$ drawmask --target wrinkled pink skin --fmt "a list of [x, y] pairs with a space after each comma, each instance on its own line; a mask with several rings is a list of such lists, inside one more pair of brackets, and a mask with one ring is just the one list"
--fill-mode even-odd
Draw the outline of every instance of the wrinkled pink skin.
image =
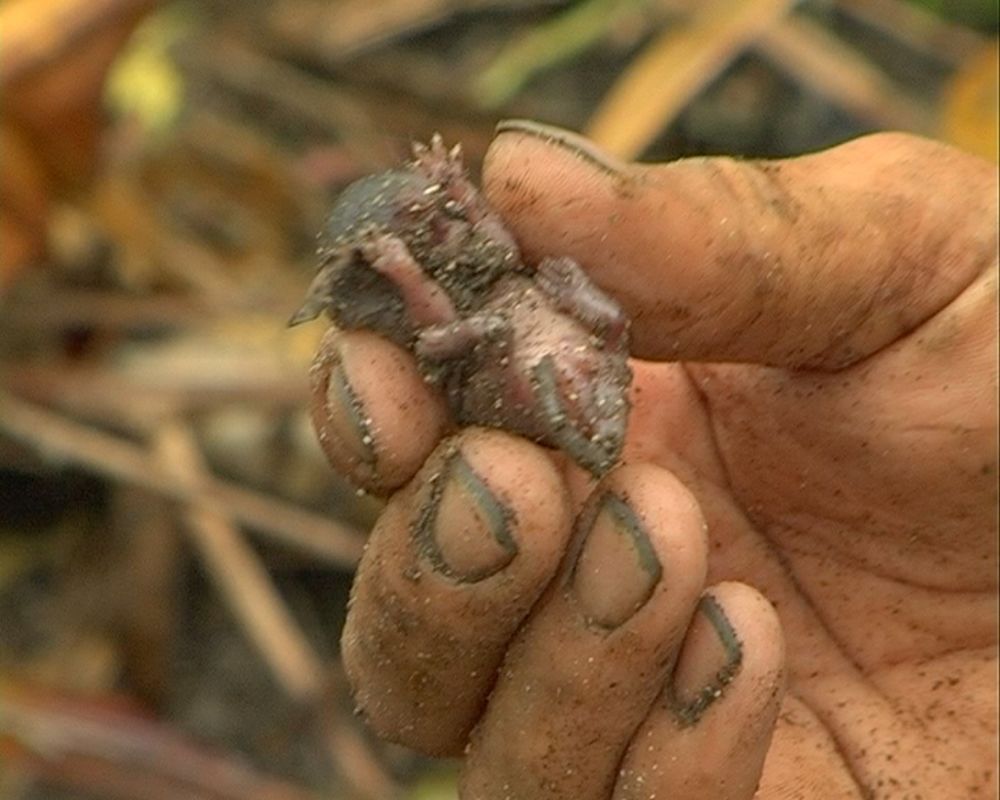
[[513, 238], [465, 175], [457, 150], [447, 151], [436, 136], [429, 147], [415, 147], [416, 159], [409, 167], [364, 179], [345, 190], [331, 212], [320, 251], [323, 264], [294, 323], [315, 317], [324, 310], [343, 328], [372, 328], [413, 350], [426, 377], [442, 388], [459, 422], [504, 428], [565, 451], [577, 462], [598, 475], [608, 470], [620, 456], [628, 414], [627, 320], [615, 302], [598, 289], [570, 258], [546, 259], [533, 270], [524, 266]]

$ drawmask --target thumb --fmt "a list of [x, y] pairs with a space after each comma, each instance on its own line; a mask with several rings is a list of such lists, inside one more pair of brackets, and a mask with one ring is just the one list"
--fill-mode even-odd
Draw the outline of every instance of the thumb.
[[582, 137], [533, 122], [503, 122], [484, 163], [484, 188], [491, 202], [508, 222], [531, 264], [546, 255], [574, 257], [632, 318], [632, 353], [647, 359], [738, 361], [790, 367], [839, 368], [871, 354], [914, 329], [953, 300], [997, 257], [997, 179], [993, 166], [940, 144], [902, 134], [874, 134], [818, 154], [769, 162], [697, 157], [663, 165], [628, 165], [611, 159]]

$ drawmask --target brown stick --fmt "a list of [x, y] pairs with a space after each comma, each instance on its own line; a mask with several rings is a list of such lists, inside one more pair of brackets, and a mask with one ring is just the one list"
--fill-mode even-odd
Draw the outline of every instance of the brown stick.
[[[193, 506], [186, 510], [187, 530], [203, 562], [236, 617], [289, 696], [309, 707], [319, 721], [330, 755], [347, 782], [366, 798], [389, 799], [397, 794], [395, 784], [371, 752], [370, 748], [350, 723], [337, 718], [323, 703], [333, 666], [325, 667], [292, 615], [256, 555], [230, 521], [216, 510], [207, 506]], [[156, 437], [156, 450], [165, 468], [195, 491], [208, 477], [193, 433], [188, 425], [175, 421], [162, 426]]]
[[917, 104], [904, 98], [888, 77], [862, 55], [815, 23], [796, 17], [789, 17], [763, 32], [756, 43], [756, 49], [770, 61], [803, 84], [811, 86], [840, 107], [861, 118], [875, 123], [883, 128], [913, 131], [926, 130], [929, 122], [927, 113], [923, 113]]
[[53, 283], [39, 281], [32, 284], [35, 289], [22, 290], [17, 299], [5, 308], [3, 324], [5, 329], [46, 333], [73, 325], [115, 330], [161, 326], [170, 329], [181, 329], [204, 320], [207, 312], [204, 303], [200, 301], [161, 296], [132, 296], [120, 291], [64, 288]]
[[104, 433], [22, 400], [0, 390], [0, 429], [52, 459], [72, 462], [106, 476], [147, 488], [181, 501], [210, 506], [269, 538], [343, 568], [353, 568], [359, 559], [363, 546], [363, 536], [356, 530], [341, 523], [334, 522], [280, 500], [214, 477], [206, 477], [199, 486], [193, 486], [171, 474], [143, 448], [120, 437]]
[[379, 131], [365, 107], [350, 94], [331, 82], [316, 79], [281, 61], [261, 54], [233, 38], [220, 38], [214, 43], [211, 53], [192, 50], [181, 52], [178, 57], [189, 67], [219, 83], [227, 91], [266, 99], [288, 117], [302, 120], [319, 130], [342, 138], [344, 145], [365, 169], [382, 169], [394, 160], [393, 154], [380, 144]]
[[324, 681], [321, 661], [292, 616], [258, 557], [229, 519], [206, 496], [201, 487], [209, 478], [192, 431], [185, 423], [171, 421], [163, 425], [155, 437], [154, 447], [158, 463], [180, 484], [186, 486], [194, 501], [185, 511], [186, 531], [196, 547], [203, 563], [239, 622], [272, 670], [287, 694], [297, 702], [313, 704], [319, 701]]
[[37, 362], [17, 367], [0, 362], [0, 383], [23, 400], [62, 412], [89, 423], [127, 429], [138, 434], [148, 432], [164, 417], [207, 410], [232, 402], [252, 403], [255, 407], [273, 410], [303, 407], [308, 400], [308, 384], [304, 376], [285, 370], [244, 369], [237, 375], [226, 374], [213, 381], [186, 380], [182, 375], [168, 381], [149, 379], [100, 366], [76, 366], [56, 360], [45, 363]]
[[655, 38], [633, 61], [608, 92], [592, 115], [584, 133], [609, 152], [623, 159], [632, 159], [638, 156], [705, 86], [765, 31], [781, 19], [794, 4], [793, 0], [717, 0], [703, 5], [682, 25], [672, 26]]
[[359, 729], [347, 722], [326, 715], [321, 717], [320, 722], [323, 729], [320, 733], [328, 751], [347, 782], [354, 787], [363, 797], [381, 800], [391, 800], [400, 796], [399, 790], [392, 778], [382, 765]]
[[958, 66], [972, 53], [983, 47], [987, 40], [983, 35], [958, 23], [950, 22], [916, 4], [902, 0], [837, 0], [836, 4], [843, 12], [869, 27], [887, 34], [894, 40], [900, 41], [924, 55], [952, 66]]

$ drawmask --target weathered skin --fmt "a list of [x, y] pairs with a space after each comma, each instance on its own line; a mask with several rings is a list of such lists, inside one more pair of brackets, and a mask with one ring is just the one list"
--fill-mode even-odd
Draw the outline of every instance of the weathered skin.
[[591, 283], [579, 266], [568, 258], [545, 259], [534, 269], [525, 266], [512, 236], [466, 176], [457, 147], [447, 152], [438, 136], [427, 146], [415, 146], [415, 160], [406, 167], [361, 179], [347, 188], [336, 201], [321, 236], [321, 267], [293, 324], [314, 318], [324, 311], [341, 327], [371, 329], [414, 351], [425, 378], [441, 387], [458, 422], [503, 428], [566, 451], [575, 461], [598, 475], [608, 470], [620, 456], [627, 420], [629, 383], [627, 321], [617, 304]]

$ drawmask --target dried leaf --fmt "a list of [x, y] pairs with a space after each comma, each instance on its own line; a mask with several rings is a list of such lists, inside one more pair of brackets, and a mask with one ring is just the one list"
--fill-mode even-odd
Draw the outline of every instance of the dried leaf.
[[944, 139], [971, 152], [994, 161], [1000, 160], [998, 156], [998, 69], [1000, 65], [1000, 47], [995, 39], [991, 44], [970, 56], [955, 76], [946, 91], [941, 108], [941, 133]]
[[906, 99], [888, 77], [861, 54], [817, 24], [801, 17], [790, 16], [767, 30], [759, 38], [756, 49], [773, 63], [805, 85], [809, 86], [852, 114], [885, 129], [921, 131], [926, 128], [925, 113], [914, 103]]
[[154, 4], [151, 0], [12, 0], [0, 6], [0, 30], [4, 43], [0, 56], [0, 85], [4, 92], [5, 121], [31, 137], [33, 147], [46, 167], [60, 184], [77, 185], [91, 174], [102, 117], [100, 110], [104, 79], [113, 60], [143, 13]]
[[[0, 232], [4, 243], [0, 255], [0, 294], [21, 269], [40, 260], [44, 254], [44, 226], [50, 198], [81, 186], [93, 172], [102, 120], [101, 109], [102, 86], [108, 67], [140, 17], [154, 0], [9, 0], [0, 6], [0, 89], [5, 104], [2, 137], [6, 168], [0, 175]], [[8, 171], [9, 146], [14, 154], [15, 171]], [[26, 197], [34, 198], [28, 207], [23, 202]]]
[[183, 80], [168, 52], [186, 30], [187, 21], [175, 7], [169, 7], [143, 22], [132, 36], [126, 49], [116, 60], [106, 82], [105, 94], [109, 107], [117, 114], [137, 121], [142, 131], [148, 136], [160, 136], [171, 128], [179, 116], [184, 97]]
[[310, 41], [315, 49], [332, 60], [345, 60], [373, 48], [414, 33], [432, 28], [465, 11], [500, 6], [530, 5], [532, 0], [429, 0], [380, 0], [376, 3], [366, 0], [343, 0], [333, 3], [323, 0], [282, 0], [272, 3], [268, 19], [275, 34], [289, 42]]
[[45, 251], [45, 222], [50, 200], [49, 179], [43, 166], [27, 144], [24, 136], [8, 126], [0, 126], [0, 150], [3, 160], [3, 169], [0, 173], [0, 295], [22, 267], [39, 260]]
[[[879, 32], [936, 61], [951, 65], [963, 62], [969, 53], [983, 45], [983, 37], [969, 28], [945, 20], [907, 0], [837, 0], [838, 10], [862, 24]], [[996, 0], [986, 0], [992, 2], [996, 7]]]
[[585, 134], [608, 151], [623, 158], [636, 158], [683, 109], [690, 100], [716, 76], [758, 36], [782, 17], [795, 0], [719, 0], [704, 7], [685, 22], [670, 28], [653, 41], [633, 62], [612, 88], [592, 117]]
[[908, 0], [911, 4], [922, 7], [928, 11], [950, 21], [985, 30], [997, 30], [999, 12], [996, 0]]

